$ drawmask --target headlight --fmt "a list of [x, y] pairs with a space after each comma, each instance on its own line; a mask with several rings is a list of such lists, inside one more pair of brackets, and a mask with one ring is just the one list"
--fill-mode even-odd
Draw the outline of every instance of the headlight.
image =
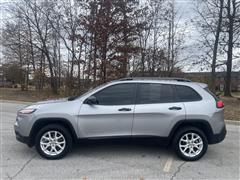
[[30, 114], [36, 111], [36, 109], [23, 109], [18, 112], [21, 114]]

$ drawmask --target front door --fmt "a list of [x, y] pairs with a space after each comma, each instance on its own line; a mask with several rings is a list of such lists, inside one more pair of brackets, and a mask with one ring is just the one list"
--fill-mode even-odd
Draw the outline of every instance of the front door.
[[91, 105], [84, 103], [81, 107], [79, 114], [78, 123], [78, 128], [80, 133], [82, 137], [97, 137], [120, 136], [131, 136], [131, 131], [133, 120], [134, 103], [135, 99], [136, 88], [136, 84], [132, 83], [120, 83], [122, 84], [117, 84], [109, 86], [91, 95], [96, 97], [98, 104]]

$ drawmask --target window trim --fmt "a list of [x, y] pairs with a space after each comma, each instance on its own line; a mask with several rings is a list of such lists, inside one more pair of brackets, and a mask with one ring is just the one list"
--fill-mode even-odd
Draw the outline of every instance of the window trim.
[[[178, 85], [174, 84], [175, 93], [176, 101], [177, 102], [184, 102], [182, 103], [187, 102], [196, 102], [204, 100], [203, 99], [201, 95], [193, 88], [189, 86], [185, 85]], [[200, 98], [199, 100], [195, 100], [183, 101], [181, 99], [179, 96], [178, 92], [177, 91], [177, 86], [181, 86], [189, 88], [195, 92]]]
[[85, 100], [91, 96], [95, 96], [95, 94], [99, 93], [104, 90], [111, 87], [118, 85], [127, 84], [132, 84], [134, 85], [134, 89], [133, 98], [134, 98], [133, 100], [133, 104], [114, 105], [109, 105], [97, 104], [95, 105], [104, 106], [122, 106], [135, 105], [136, 101], [136, 92], [137, 88], [136, 84], [138, 83], [134, 83], [132, 82], [128, 83], [124, 82], [126, 83], [120, 83], [112, 84], [106, 87], [104, 87], [101, 89], [95, 92], [94, 92], [89, 96], [85, 99]]
[[[136, 95], [135, 104], [138, 105], [142, 105], [147, 104], [145, 105], [152, 104], [161, 104], [172, 103], [176, 103], [177, 97], [175, 90], [175, 85], [173, 84], [162, 83], [158, 83], [146, 82], [147, 83], [143, 82], [139, 82], [141, 83], [137, 83]], [[167, 85], [172, 86], [173, 94], [173, 101], [171, 102], [166, 102], [150, 103], [137, 103], [137, 97], [139, 97], [139, 95], [140, 87], [138, 87], [142, 84], [158, 84], [162, 86], [163, 85]]]

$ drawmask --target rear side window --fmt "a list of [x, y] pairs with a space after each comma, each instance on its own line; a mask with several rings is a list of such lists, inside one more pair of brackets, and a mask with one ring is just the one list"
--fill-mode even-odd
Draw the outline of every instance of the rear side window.
[[99, 103], [99, 105], [127, 105], [134, 104], [135, 96], [135, 92], [136, 84], [125, 83], [123, 84], [119, 84], [113, 85], [102, 90], [94, 94], [94, 95], [97, 99]]
[[203, 99], [202, 98], [196, 91], [191, 88], [187, 86], [176, 85], [175, 88], [176, 86], [176, 90], [178, 101], [183, 102], [199, 101]]
[[139, 104], [149, 104], [160, 103], [164, 103], [173, 102], [174, 100], [174, 90], [172, 85], [159, 84], [153, 83], [144, 83], [138, 85], [138, 90], [136, 103]]

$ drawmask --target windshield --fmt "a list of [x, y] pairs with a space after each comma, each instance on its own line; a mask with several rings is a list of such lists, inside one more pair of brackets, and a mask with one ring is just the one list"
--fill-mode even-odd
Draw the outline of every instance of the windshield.
[[91, 93], [101, 88], [109, 83], [110, 82], [106, 83], [105, 83], [98, 86], [94, 88], [90, 88], [87, 92], [81, 95], [73, 96], [69, 97], [68, 100], [71, 101], [76, 99], [79, 98], [86, 96]]

